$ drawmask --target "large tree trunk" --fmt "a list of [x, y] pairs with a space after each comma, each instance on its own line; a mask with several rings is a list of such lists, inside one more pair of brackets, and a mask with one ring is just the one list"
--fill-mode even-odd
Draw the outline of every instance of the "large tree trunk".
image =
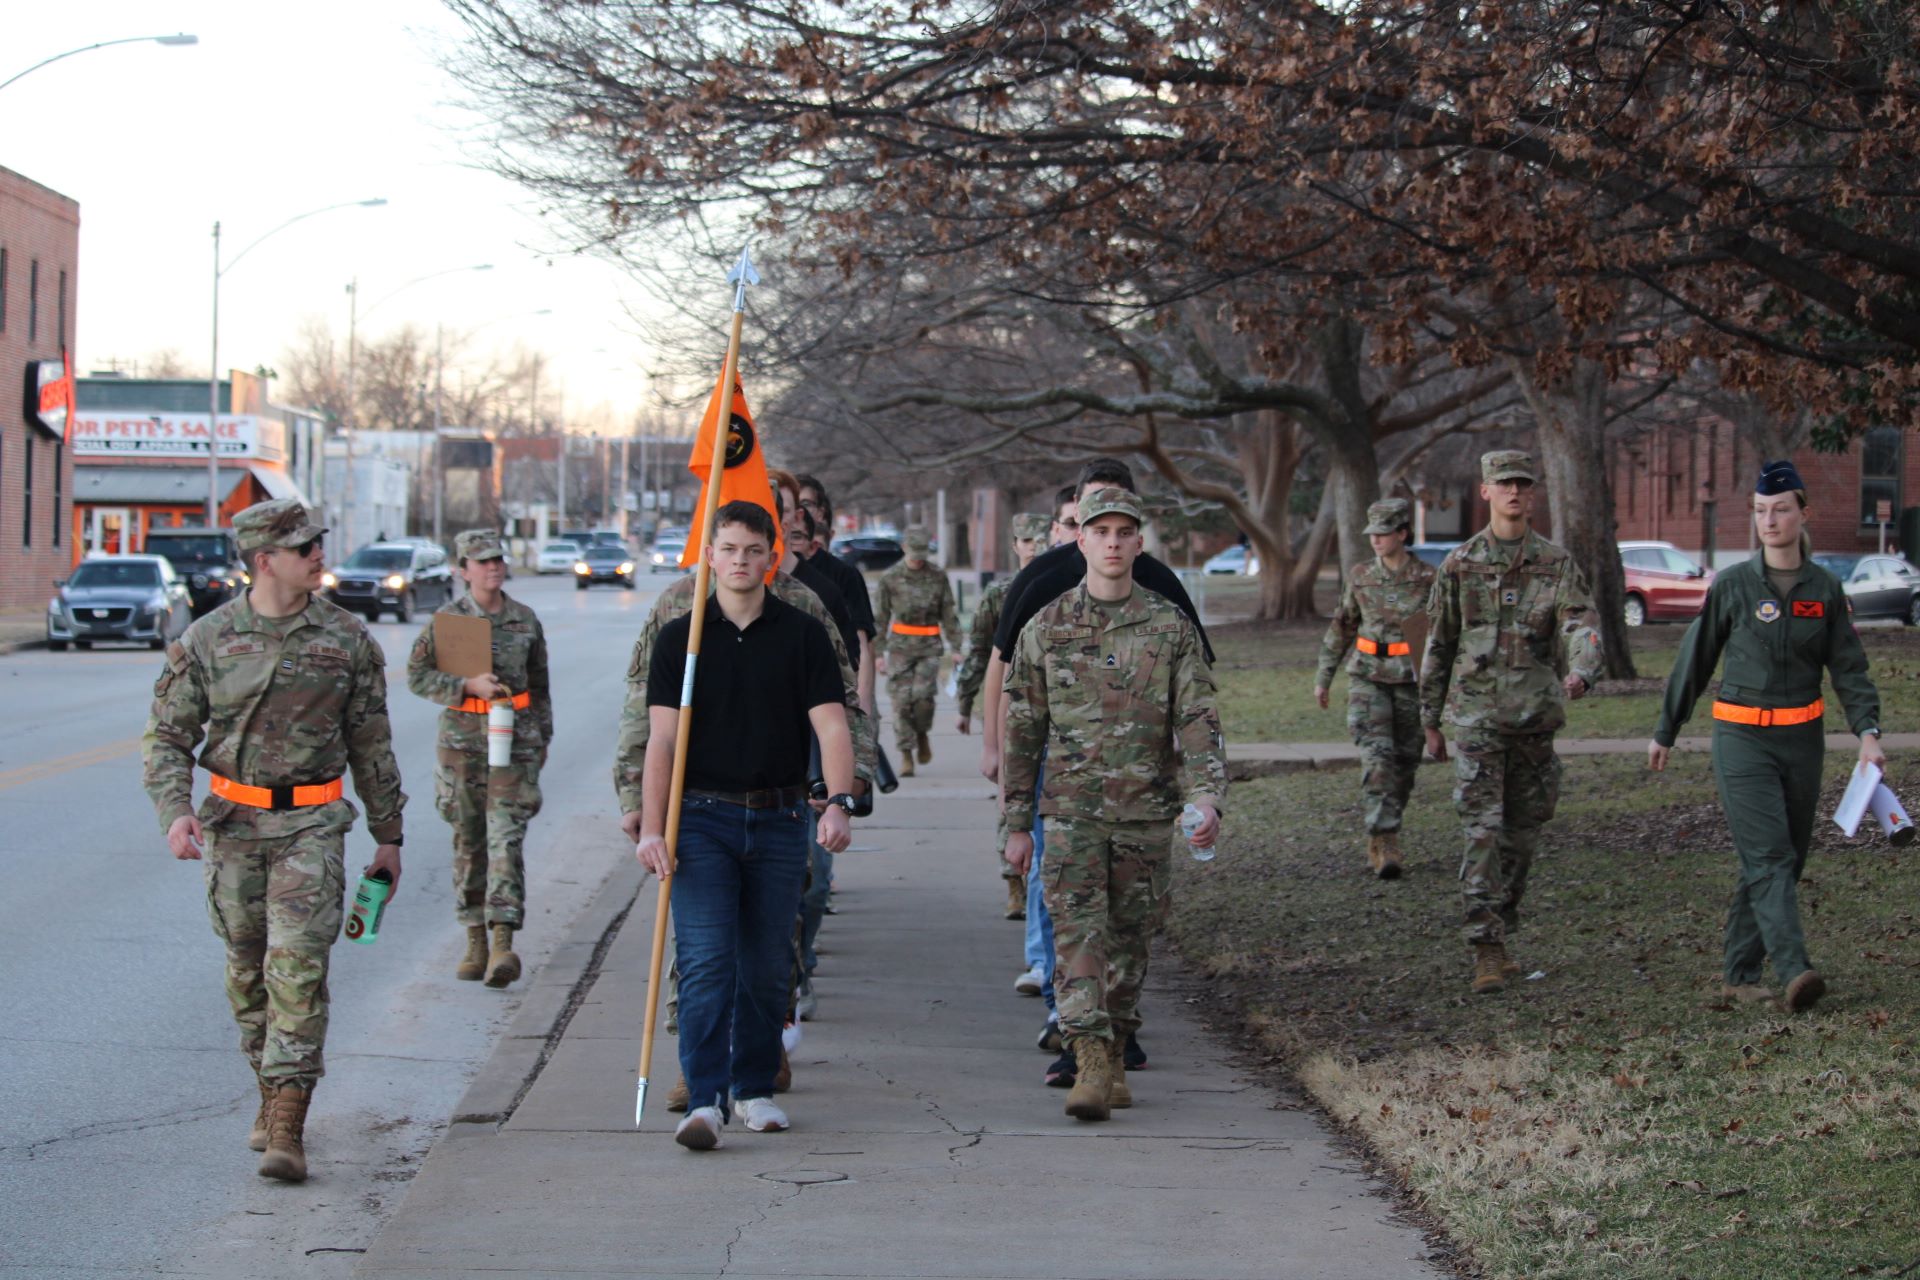
[[[1259, 414], [1259, 427], [1241, 434], [1238, 453], [1251, 521], [1243, 523], [1243, 531], [1260, 559], [1259, 596], [1256, 617], [1261, 620], [1287, 620], [1313, 616], [1312, 579], [1308, 577], [1303, 594], [1301, 586], [1301, 564], [1291, 537], [1291, 506], [1295, 478], [1303, 449], [1298, 425], [1286, 416], [1270, 411]], [[1311, 572], [1318, 573], [1317, 557]]]
[[1538, 440], [1551, 502], [1553, 540], [1571, 553], [1592, 588], [1607, 677], [1632, 678], [1636, 673], [1624, 618], [1624, 573], [1619, 553], [1606, 434], [1606, 371], [1597, 363], [1581, 358], [1564, 384], [1544, 389], [1535, 382], [1533, 370], [1516, 360], [1516, 379], [1536, 415]]
[[1367, 507], [1379, 497], [1379, 468], [1368, 404], [1362, 386], [1365, 331], [1356, 321], [1343, 317], [1329, 322], [1316, 336], [1330, 397], [1340, 407], [1344, 421], [1315, 423], [1316, 434], [1329, 451], [1329, 483], [1337, 486], [1335, 518], [1341, 564], [1346, 571], [1371, 558], [1371, 545], [1365, 534]]

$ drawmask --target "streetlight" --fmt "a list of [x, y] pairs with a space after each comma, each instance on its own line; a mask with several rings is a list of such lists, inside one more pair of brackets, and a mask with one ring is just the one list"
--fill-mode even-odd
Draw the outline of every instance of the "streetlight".
[[79, 54], [115, 45], [131, 43], [152, 42], [167, 46], [188, 46], [197, 44], [198, 39], [196, 35], [184, 33], [170, 35], [131, 37], [105, 41], [73, 49], [47, 58], [0, 82], [0, 91], [29, 74], [54, 62]]
[[217, 426], [219, 407], [219, 363], [218, 356], [220, 283], [224, 275], [240, 262], [253, 248], [292, 225], [317, 215], [349, 207], [378, 207], [387, 204], [385, 197], [342, 202], [307, 211], [284, 221], [248, 244], [223, 265], [220, 259], [221, 226], [217, 220], [213, 227], [212, 336], [209, 376], [209, 452], [207, 523], [209, 529], [218, 528], [219, 496]]

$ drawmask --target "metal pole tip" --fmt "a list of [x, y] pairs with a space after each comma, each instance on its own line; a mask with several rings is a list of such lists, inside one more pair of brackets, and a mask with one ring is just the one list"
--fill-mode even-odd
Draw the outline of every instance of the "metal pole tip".
[[644, 1110], [648, 1081], [647, 1077], [638, 1077], [634, 1121], [636, 1128], [640, 1125]]

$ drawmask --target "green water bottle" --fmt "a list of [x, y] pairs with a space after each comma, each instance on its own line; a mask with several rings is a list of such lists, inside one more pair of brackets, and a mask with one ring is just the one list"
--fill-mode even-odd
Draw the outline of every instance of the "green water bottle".
[[345, 937], [352, 942], [370, 945], [376, 941], [386, 904], [392, 892], [391, 874], [384, 870], [368, 870], [362, 877], [355, 892], [353, 904], [344, 927]]

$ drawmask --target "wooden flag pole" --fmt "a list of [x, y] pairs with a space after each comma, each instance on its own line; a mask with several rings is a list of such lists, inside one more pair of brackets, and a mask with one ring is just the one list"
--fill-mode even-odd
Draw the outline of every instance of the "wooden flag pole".
[[[676, 857], [692, 718], [692, 701], [696, 666], [702, 642], [711, 568], [706, 550], [711, 542], [729, 434], [743, 324], [746, 287], [760, 282], [747, 248], [726, 279], [737, 287], [721, 384], [721, 402], [704, 494], [700, 528], [701, 552], [697, 564], [669, 798], [664, 833], [670, 868]], [[640, 1125], [649, 1081], [671, 899], [672, 874], [660, 878], [652, 938], [642, 1041], [638, 1066], [635, 1125]]]

